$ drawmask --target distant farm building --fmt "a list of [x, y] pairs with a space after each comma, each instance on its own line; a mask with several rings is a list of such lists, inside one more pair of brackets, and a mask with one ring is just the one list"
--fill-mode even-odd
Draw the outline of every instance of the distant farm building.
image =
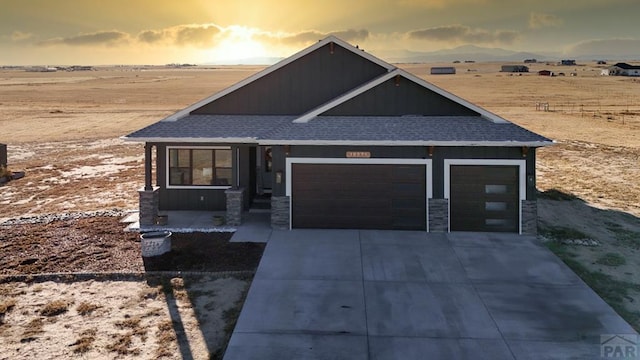
[[576, 60], [561, 60], [560, 65], [567, 66], [575, 66], [576, 64]]
[[628, 63], [617, 63], [609, 68], [609, 74], [619, 76], [640, 76], [640, 66], [627, 64]]
[[521, 65], [502, 65], [501, 70], [501, 72], [521, 73], [525, 72], [529, 72], [529, 68], [527, 66]]
[[0, 142], [0, 167], [6, 167], [7, 165], [8, 160], [7, 151], [7, 145], [5, 144], [1, 144]]
[[541, 76], [554, 76], [554, 73], [552, 71], [548, 70], [542, 70], [538, 72], [538, 75]]
[[597, 61], [597, 64], [600, 65], [606, 65], [607, 63], [607, 62], [603, 60], [601, 60]]
[[524, 62], [525, 64], [530, 63], [537, 63], [537, 59], [525, 59]]
[[433, 67], [429, 70], [432, 75], [449, 74], [456, 74], [456, 70], [455, 67]]
[[33, 66], [35, 67], [30, 67], [25, 69], [26, 72], [56, 72], [58, 69], [56, 67], [40, 66]]

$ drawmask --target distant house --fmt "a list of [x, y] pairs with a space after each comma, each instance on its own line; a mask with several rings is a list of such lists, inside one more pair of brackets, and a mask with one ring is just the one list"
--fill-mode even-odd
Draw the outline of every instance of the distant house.
[[525, 59], [524, 62], [525, 64], [530, 63], [537, 63], [537, 59]]
[[607, 63], [607, 62], [603, 60], [601, 60], [597, 61], [597, 64], [600, 65], [606, 65]]
[[627, 64], [628, 63], [617, 63], [609, 68], [609, 74], [617, 76], [640, 76], [640, 66]]
[[507, 72], [518, 73], [529, 72], [529, 68], [527, 66], [521, 65], [502, 65], [501, 70], [501, 72]]
[[5, 144], [1, 144], [0, 142], [0, 167], [6, 167], [7, 165], [8, 160], [7, 151], [7, 145]]
[[548, 70], [542, 70], [538, 72], [538, 75], [541, 76], [554, 76], [554, 73], [552, 71]]
[[456, 74], [456, 70], [455, 67], [432, 67], [430, 71], [430, 72], [432, 75], [443, 74]]
[[561, 60], [560, 65], [567, 66], [575, 66], [576, 64], [576, 60]]

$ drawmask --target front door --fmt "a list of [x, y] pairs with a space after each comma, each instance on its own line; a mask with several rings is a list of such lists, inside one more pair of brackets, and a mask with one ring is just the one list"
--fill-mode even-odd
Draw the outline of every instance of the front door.
[[258, 169], [257, 173], [258, 179], [258, 191], [260, 194], [272, 192], [272, 168], [273, 164], [272, 159], [272, 151], [271, 146], [261, 146], [258, 152], [257, 157], [258, 155], [257, 163]]

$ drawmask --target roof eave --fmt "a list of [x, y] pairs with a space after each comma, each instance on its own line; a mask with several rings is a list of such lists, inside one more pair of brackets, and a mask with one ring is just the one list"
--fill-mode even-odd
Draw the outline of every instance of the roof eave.
[[254, 137], [220, 137], [206, 138], [200, 137], [196, 138], [190, 137], [134, 137], [124, 136], [120, 138], [125, 141], [132, 142], [164, 143], [222, 143], [235, 144], [240, 143], [253, 144], [257, 144], [258, 140]]
[[452, 147], [457, 146], [494, 147], [542, 147], [554, 145], [555, 141], [431, 141], [427, 140], [407, 141], [379, 140], [258, 140], [259, 145], [303, 145], [326, 146], [435, 146]]

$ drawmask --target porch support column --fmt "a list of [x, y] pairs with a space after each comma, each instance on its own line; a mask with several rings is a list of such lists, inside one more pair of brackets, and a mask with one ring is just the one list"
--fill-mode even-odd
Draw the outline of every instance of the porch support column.
[[153, 190], [152, 179], [152, 151], [153, 145], [149, 143], [145, 143], [145, 183], [144, 190], [147, 191]]
[[233, 146], [231, 147], [232, 153], [232, 187], [235, 188], [239, 187], [238, 170], [239, 172], [239, 151], [238, 146]]

